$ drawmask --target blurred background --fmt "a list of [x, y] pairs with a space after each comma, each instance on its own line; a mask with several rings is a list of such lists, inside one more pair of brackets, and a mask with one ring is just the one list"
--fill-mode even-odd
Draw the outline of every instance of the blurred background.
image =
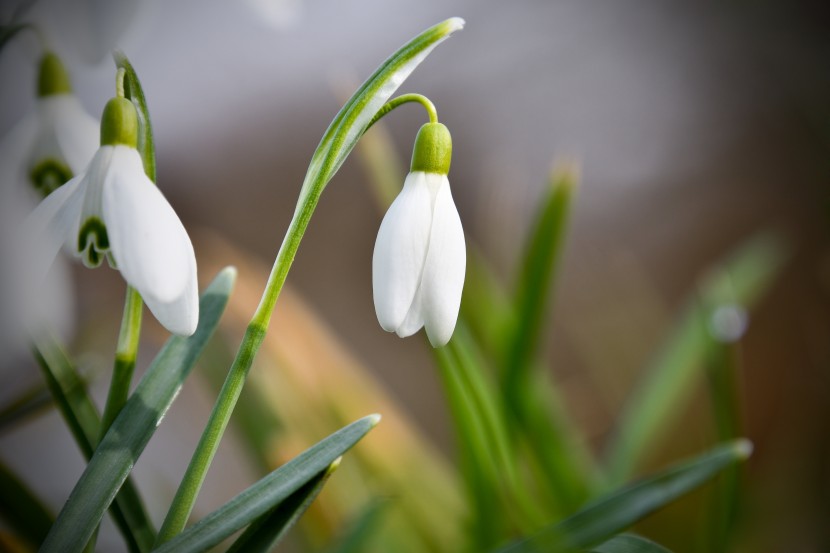
[[[749, 466], [745, 551], [823, 551], [830, 543], [830, 311], [830, 253], [827, 246], [828, 146], [830, 142], [830, 11], [822, 1], [514, 1], [280, 0], [80, 3], [38, 1], [30, 8], [69, 67], [78, 97], [96, 118], [114, 90], [114, 67], [105, 50], [117, 46], [125, 51], [141, 78], [154, 122], [159, 185], [193, 235], [200, 268], [228, 263], [217, 258], [216, 236], [247, 259], [270, 266], [291, 216], [309, 158], [332, 117], [361, 80], [408, 38], [450, 15], [463, 17], [468, 25], [426, 60], [399, 91], [427, 94], [454, 136], [452, 191], [468, 236], [508, 287], [531, 220], [555, 160], [574, 160], [582, 173], [545, 348], [569, 410], [593, 447], [599, 450], [625, 397], [705, 269], [757, 230], [781, 231], [791, 247], [786, 268], [754, 314], [740, 350], [745, 433], [757, 446]], [[427, 439], [452, 458], [452, 431], [426, 341], [387, 335], [376, 322], [371, 295], [371, 254], [382, 215], [371, 193], [365, 166], [353, 155], [326, 189], [289, 277], [288, 284], [389, 393]], [[83, 465], [54, 413], [0, 436], [2, 460], [39, 482], [35, 487], [59, 507]], [[75, 319], [64, 331], [77, 355], [105, 368], [115, 343], [124, 285], [117, 272], [72, 266]], [[135, 470], [153, 488], [175, 486], [191, 450], [212, 401], [208, 384], [188, 386]], [[35, 65], [41, 50], [32, 36], [20, 36], [0, 52], [0, 133], [5, 134], [34, 104]], [[206, 512], [238, 492], [258, 471], [230, 434], [200, 507]], [[700, 414], [707, 399], [699, 393], [678, 422], [677, 431], [648, 462], [651, 467], [704, 448], [710, 437]], [[424, 112], [409, 105], [385, 119], [385, 131], [405, 168]], [[0, 394], [4, 402], [41, 377], [25, 357], [5, 357]], [[57, 447], [65, 448], [65, 477], [41, 480]], [[148, 313], [145, 334], [164, 336]], [[684, 552], [683, 540], [669, 536], [663, 543]], [[150, 345], [138, 360], [146, 365], [154, 354]], [[94, 384], [102, 396], [108, 378]]]

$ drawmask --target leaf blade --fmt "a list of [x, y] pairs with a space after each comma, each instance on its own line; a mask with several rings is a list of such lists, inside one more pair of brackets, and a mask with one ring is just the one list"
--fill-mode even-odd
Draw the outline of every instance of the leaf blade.
[[229, 268], [220, 272], [202, 296], [200, 304], [200, 322], [195, 334], [188, 338], [176, 336], [170, 338], [149, 368], [131, 397], [99, 445], [86, 469], [74, 488], [45, 541], [41, 551], [81, 550], [90, 537], [158, 425], [177, 394], [205, 344], [215, 329], [226, 304], [235, 276], [235, 271]]
[[747, 458], [751, 452], [751, 444], [746, 440], [738, 440], [717, 447], [695, 458], [675, 465], [647, 479], [634, 483], [594, 501], [570, 517], [523, 541], [512, 544], [501, 550], [501, 553], [516, 553], [569, 551], [589, 547], [608, 539], [655, 511], [709, 480], [723, 469]]
[[[702, 302], [694, 298], [677, 321], [663, 346], [648, 367], [642, 380], [628, 397], [613, 437], [607, 449], [606, 460], [609, 480], [612, 484], [622, 482], [628, 477], [649, 448], [663, 435], [672, 420], [672, 414], [694, 388], [692, 384], [703, 364], [712, 343], [709, 327], [710, 301]], [[702, 285], [700, 293], [704, 298], [721, 297], [724, 287], [730, 290], [733, 302], [748, 309], [756, 304], [769, 287], [782, 268], [787, 253], [784, 242], [776, 235], [764, 233], [749, 239], [725, 260], [711, 270]]]
[[227, 553], [269, 553], [281, 540], [311, 505], [331, 475], [337, 468], [340, 462], [339, 457], [325, 470], [314, 477], [272, 510], [251, 523], [245, 531], [231, 546]]
[[155, 549], [153, 553], [188, 553], [206, 550], [262, 516], [318, 475], [368, 433], [379, 421], [379, 415], [372, 415], [359, 420], [343, 428], [319, 442], [239, 494], [233, 499], [192, 526]]

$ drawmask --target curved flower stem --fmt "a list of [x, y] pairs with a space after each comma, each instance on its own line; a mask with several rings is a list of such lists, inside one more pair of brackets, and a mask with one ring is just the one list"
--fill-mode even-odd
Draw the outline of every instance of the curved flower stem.
[[126, 296], [121, 326], [117, 344], [112, 378], [104, 410], [102, 416], [99, 440], [103, 437], [127, 400], [135, 366], [140, 336], [143, 303], [141, 297], [133, 287], [127, 286]]
[[420, 94], [411, 93], [402, 95], [391, 100], [382, 106], [381, 108], [370, 121], [366, 129], [367, 130], [383, 117], [396, 108], [406, 103], [415, 102], [419, 103], [426, 109], [431, 123], [438, 123], [437, 111], [433, 103], [426, 97]]
[[157, 545], [169, 540], [183, 530], [241, 391], [255, 356], [264, 339], [274, 307], [294, 259], [302, 238], [322, 192], [359, 139], [394, 91], [437, 44], [463, 26], [463, 20], [452, 18], [428, 29], [403, 46], [382, 64], [358, 90], [335, 117], [313, 155], [299, 197], [297, 207], [277, 255], [260, 302], [247, 328], [239, 349], [220, 392], [213, 410], [158, 535]]

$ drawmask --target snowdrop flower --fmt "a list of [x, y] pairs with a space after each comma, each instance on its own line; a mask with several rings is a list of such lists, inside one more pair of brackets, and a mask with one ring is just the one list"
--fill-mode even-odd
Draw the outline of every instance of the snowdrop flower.
[[84, 110], [77, 98], [72, 93], [68, 75], [61, 61], [55, 54], [48, 52], [41, 58], [38, 77], [38, 96], [36, 110], [24, 117], [10, 132], [0, 144], [0, 158], [2, 165], [2, 185], [11, 187], [27, 181], [44, 197], [82, 171], [98, 148], [98, 122]]
[[62, 335], [70, 334], [75, 309], [69, 266], [63, 258], [51, 264], [51, 271], [43, 271], [43, 281], [36, 287], [27, 269], [31, 253], [23, 250], [19, 233], [25, 219], [45, 196], [82, 171], [97, 149], [99, 140], [98, 121], [85, 112], [72, 92], [67, 72], [55, 54], [47, 52], [40, 59], [37, 80], [37, 108], [26, 115], [0, 142], [0, 256], [7, 261], [0, 266], [0, 356], [7, 361], [20, 358], [19, 353], [30, 353], [30, 343], [25, 331], [46, 323]]
[[376, 314], [383, 329], [406, 338], [424, 326], [432, 347], [442, 347], [451, 339], [458, 315], [465, 273], [466, 259], [465, 242], [461, 222], [451, 194], [448, 178], [452, 147], [449, 131], [441, 123], [428, 123], [421, 128], [416, 139], [410, 171], [400, 194], [393, 203], [381, 223], [373, 255], [373, 291]]
[[162, 194], [144, 172], [141, 156], [136, 149], [138, 128], [137, 112], [129, 100], [119, 97], [110, 100], [105, 108], [101, 123], [100, 146], [84, 172], [50, 194], [27, 219], [24, 234], [32, 240], [30, 247], [33, 252], [34, 274], [42, 274], [54, 259], [64, 242], [90, 267], [98, 266], [105, 255], [113, 266], [118, 268], [127, 282], [137, 290], [155, 317], [171, 332], [180, 335], [192, 335], [198, 322], [198, 297], [195, 256], [191, 242], [181, 222]]

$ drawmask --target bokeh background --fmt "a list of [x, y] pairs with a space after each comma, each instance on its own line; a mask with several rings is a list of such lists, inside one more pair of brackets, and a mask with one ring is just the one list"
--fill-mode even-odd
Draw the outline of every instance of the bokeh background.
[[[462, 16], [468, 24], [421, 65], [400, 90], [430, 96], [454, 137], [453, 193], [470, 241], [478, 246], [507, 286], [553, 162], [574, 159], [581, 169], [581, 182], [545, 348], [572, 413], [596, 448], [603, 442], [624, 398], [705, 268], [756, 231], [774, 228], [787, 238], [792, 252], [782, 276], [752, 318], [741, 349], [745, 426], [757, 449], [748, 466], [751, 495], [747, 550], [823, 551], [830, 545], [830, 304], [830, 258], [827, 246], [828, 146], [830, 142], [830, 10], [820, 1], [738, 0], [720, 2], [662, 1], [463, 1], [300, 0], [276, 2], [197, 1], [84, 3], [36, 1], [29, 11], [42, 24], [69, 67], [80, 101], [96, 117], [114, 90], [114, 65], [100, 50], [118, 45], [129, 56], [144, 85], [155, 129], [159, 185], [193, 234], [210, 231], [266, 264], [273, 259], [291, 215], [310, 155], [343, 100], [390, 52], [419, 31], [449, 16]], [[380, 381], [429, 438], [451, 457], [452, 433], [426, 341], [386, 335], [376, 323], [371, 296], [371, 254], [381, 217], [358, 159], [352, 156], [325, 191], [288, 281]], [[44, 495], [59, 506], [82, 465], [56, 416], [44, 415], [0, 436], [2, 459], [35, 479]], [[116, 333], [124, 285], [115, 271], [72, 268], [76, 314], [64, 334], [89, 363], [106, 365]], [[209, 411], [209, 385], [188, 387], [137, 467], [138, 475], [162, 489], [179, 477], [199, 430], [193, 421]], [[6, 133], [33, 104], [35, 64], [41, 50], [32, 36], [23, 36], [0, 51], [0, 132]], [[201, 508], [207, 509], [230, 497], [257, 473], [230, 435]], [[706, 400], [702, 393], [679, 420], [677, 433], [650, 460], [651, 465], [701, 449], [708, 436], [700, 415]], [[399, 109], [384, 125], [398, 156], [407, 163], [415, 133], [426, 117], [418, 108]], [[0, 383], [0, 399], [6, 400], [40, 377], [29, 361], [8, 354]], [[45, 480], [36, 475], [54, 473], [55, 450], [67, 475]], [[215, 263], [214, 252], [196, 243], [197, 258]], [[86, 37], [81, 45], [71, 39], [76, 28]]]

